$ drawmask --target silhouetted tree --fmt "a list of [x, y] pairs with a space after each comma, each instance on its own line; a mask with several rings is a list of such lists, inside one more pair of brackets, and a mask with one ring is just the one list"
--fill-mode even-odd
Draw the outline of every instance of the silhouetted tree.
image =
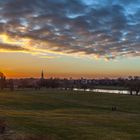
[[6, 78], [3, 73], [0, 72], [0, 89], [3, 90], [5, 88], [6, 84]]
[[140, 79], [137, 77], [133, 77], [135, 78], [131, 78], [127, 83], [128, 88], [130, 92], [130, 95], [134, 94], [133, 93], [133, 92], [137, 93], [135, 94], [138, 95], [140, 91]]

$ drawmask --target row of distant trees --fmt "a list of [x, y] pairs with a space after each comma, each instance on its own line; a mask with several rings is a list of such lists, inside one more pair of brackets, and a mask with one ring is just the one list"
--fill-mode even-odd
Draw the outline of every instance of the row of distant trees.
[[39, 89], [43, 87], [46, 88], [59, 88], [67, 90], [73, 90], [75, 88], [87, 90], [86, 89], [106, 88], [112, 89], [110, 88], [120, 89], [124, 89], [129, 90], [131, 95], [134, 93], [137, 95], [139, 94], [140, 90], [140, 77], [128, 77], [130, 78], [126, 78], [110, 79], [82, 79], [84, 78], [78, 79], [60, 79], [56, 78], [44, 79], [36, 80], [38, 81], [33, 84], [30, 83], [32, 83], [30, 79], [23, 79], [19, 80], [21, 84], [20, 83], [20, 88], [32, 88]]
[[11, 88], [9, 89], [14, 90], [14, 84], [13, 79], [6, 80], [6, 76], [2, 73], [0, 71], [0, 89], [3, 90], [5, 88]]
[[[107, 87], [115, 87], [116, 89], [120, 87], [130, 91], [131, 96], [135, 91], [136, 96], [137, 95], [138, 95], [140, 91], [140, 77], [130, 77], [128, 78], [108, 79], [83, 79], [83, 78], [75, 80], [71, 79], [59, 79], [55, 78], [45, 79], [22, 79], [16, 80], [17, 85], [16, 88], [30, 88], [39, 89], [43, 87], [46, 88], [62, 88], [66, 90], [73, 90], [74, 88], [85, 89], [91, 89]], [[15, 86], [15, 80], [12, 79], [8, 80], [7, 81], [4, 75], [2, 76], [1, 74], [0, 79], [0, 89], [2, 90], [5, 88], [9, 88], [10, 90], [14, 90]]]
[[140, 91], [140, 79], [137, 77], [133, 78], [132, 78], [126, 83], [126, 87], [127, 85], [130, 91], [131, 96], [132, 95], [134, 91], [136, 94], [137, 95], [138, 95]]

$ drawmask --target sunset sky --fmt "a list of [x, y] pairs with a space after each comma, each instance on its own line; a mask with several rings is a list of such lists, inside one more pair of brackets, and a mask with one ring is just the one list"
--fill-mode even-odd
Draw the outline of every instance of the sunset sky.
[[5, 73], [8, 78], [23, 77], [39, 77], [43, 69], [46, 77], [75, 77], [73, 78], [82, 77], [92, 78], [105, 77], [120, 77], [132, 75], [132, 76], [136, 75], [140, 76], [140, 0], [0, 0], [0, 71]]

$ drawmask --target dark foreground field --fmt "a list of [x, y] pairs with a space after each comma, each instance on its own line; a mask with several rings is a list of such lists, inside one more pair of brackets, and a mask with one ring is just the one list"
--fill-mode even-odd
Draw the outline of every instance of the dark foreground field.
[[[9, 137], [15, 139], [19, 136], [22, 137], [30, 135], [34, 135], [40, 139], [53, 140], [140, 140], [140, 96], [121, 95], [111, 94], [100, 94], [84, 92], [58, 91], [57, 90], [37, 91], [28, 91], [23, 91], [5, 92], [7, 91], [0, 92], [0, 117], [3, 121], [5, 119], [8, 125], [9, 131], [13, 131], [14, 134], [9, 134]], [[111, 111], [112, 106], [117, 106], [117, 111]], [[0, 139], [4, 138], [0, 135]]]

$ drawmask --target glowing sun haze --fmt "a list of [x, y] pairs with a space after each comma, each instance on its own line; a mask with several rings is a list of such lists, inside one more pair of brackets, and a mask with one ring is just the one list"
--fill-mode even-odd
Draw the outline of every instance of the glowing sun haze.
[[140, 0], [66, 0], [0, 0], [0, 71], [5, 72], [8, 77], [38, 77], [42, 68], [46, 72], [48, 77], [111, 77], [135, 75], [140, 75], [140, 4]]

